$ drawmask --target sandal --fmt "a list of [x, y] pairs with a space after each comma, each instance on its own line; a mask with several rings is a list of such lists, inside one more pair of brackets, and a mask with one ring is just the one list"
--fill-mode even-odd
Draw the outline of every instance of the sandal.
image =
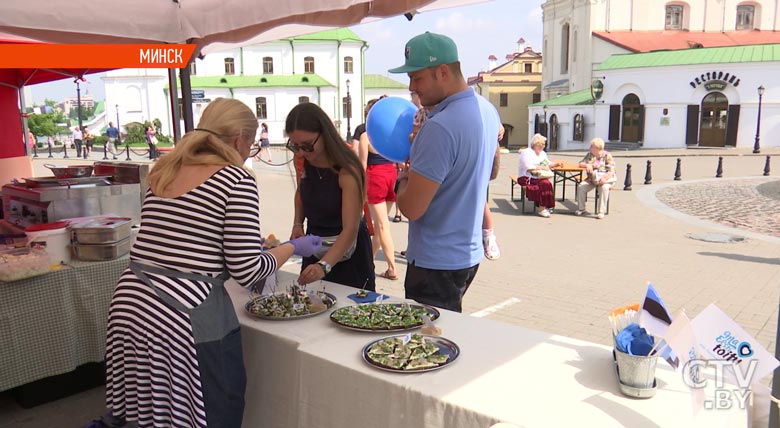
[[384, 272], [378, 275], [379, 277], [391, 280], [397, 280], [400, 278], [396, 275], [391, 275], [389, 269]]
[[397, 223], [402, 221], [402, 218], [400, 214], [399, 215], [395, 215], [393, 219], [393, 222]]

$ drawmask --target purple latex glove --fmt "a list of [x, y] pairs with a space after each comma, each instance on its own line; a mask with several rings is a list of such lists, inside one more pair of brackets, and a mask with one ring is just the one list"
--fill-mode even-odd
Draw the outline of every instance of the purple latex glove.
[[294, 254], [304, 257], [308, 257], [318, 253], [321, 249], [321, 237], [314, 235], [307, 235], [287, 241], [294, 246]]

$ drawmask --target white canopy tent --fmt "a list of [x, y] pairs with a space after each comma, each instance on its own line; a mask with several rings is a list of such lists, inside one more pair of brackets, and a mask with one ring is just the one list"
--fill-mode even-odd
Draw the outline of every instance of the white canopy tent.
[[[55, 43], [188, 43], [199, 45], [196, 53], [222, 50], [244, 44], [251, 44], [356, 24], [382, 18], [483, 2], [488, 0], [232, 0], [139, 0], [125, 1], [109, 0], [96, 3], [92, 0], [3, 0], [0, 4], [0, 31], [41, 41]], [[179, 70], [182, 88], [185, 131], [192, 130], [192, 109], [188, 67]], [[173, 70], [168, 70], [175, 139], [180, 136], [177, 102], [177, 80]]]

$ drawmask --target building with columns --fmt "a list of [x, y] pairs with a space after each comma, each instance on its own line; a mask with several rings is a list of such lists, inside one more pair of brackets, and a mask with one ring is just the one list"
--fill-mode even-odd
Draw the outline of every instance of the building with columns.
[[[780, 78], [775, 71], [780, 65], [777, 48], [780, 44], [780, 8], [775, 0], [740, 1], [734, 0], [645, 1], [627, 0], [548, 0], [542, 5], [544, 18], [542, 101], [530, 107], [529, 135], [537, 131], [547, 132], [549, 148], [561, 150], [584, 149], [591, 138], [598, 136], [607, 140], [612, 148], [675, 148], [699, 146], [753, 147], [756, 131], [769, 136], [780, 130]], [[762, 113], [761, 130], [756, 129], [760, 101]], [[780, 145], [780, 141], [766, 140], [765, 145]]]

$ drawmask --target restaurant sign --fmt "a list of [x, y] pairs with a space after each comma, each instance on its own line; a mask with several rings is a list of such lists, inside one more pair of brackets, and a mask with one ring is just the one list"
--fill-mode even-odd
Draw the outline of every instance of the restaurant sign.
[[740, 83], [740, 79], [735, 75], [728, 72], [718, 71], [714, 71], [710, 72], [702, 73], [689, 82], [690, 86], [695, 89], [703, 84], [706, 91], [723, 91], [729, 84], [735, 87], [738, 87]]
[[713, 81], [706, 82], [704, 85], [705, 89], [709, 91], [721, 91], [725, 89], [728, 84], [727, 82], [718, 80], [711, 80]]

